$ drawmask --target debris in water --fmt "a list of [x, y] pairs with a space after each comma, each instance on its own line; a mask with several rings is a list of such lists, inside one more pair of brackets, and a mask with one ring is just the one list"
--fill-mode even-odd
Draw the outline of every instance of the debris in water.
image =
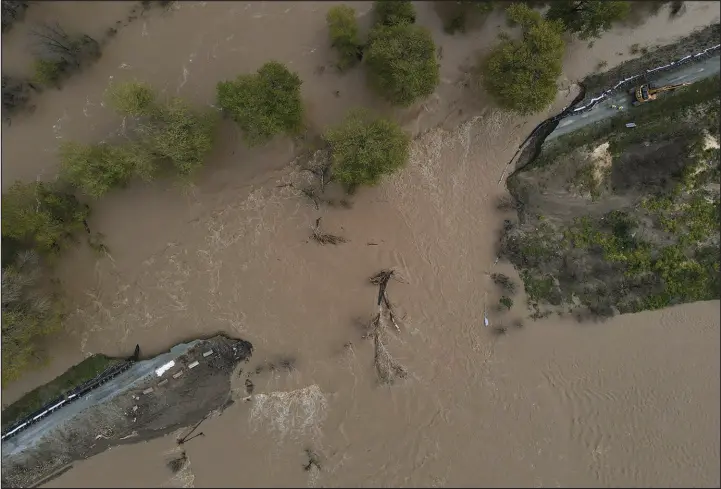
[[182, 451], [179, 457], [172, 459], [167, 462], [167, 466], [175, 475], [182, 470], [185, 465], [187, 461], [187, 457], [186, 452]]
[[324, 245], [329, 244], [335, 245], [348, 242], [344, 237], [322, 232], [320, 229], [320, 223], [322, 218], [320, 217], [316, 219], [314, 227], [312, 227], [312, 233], [311, 238], [320, 244]]
[[315, 452], [311, 450], [306, 448], [305, 451], [308, 461], [307, 463], [303, 465], [305, 471], [310, 471], [314, 467], [319, 470], [321, 469], [320, 461], [318, 456]]

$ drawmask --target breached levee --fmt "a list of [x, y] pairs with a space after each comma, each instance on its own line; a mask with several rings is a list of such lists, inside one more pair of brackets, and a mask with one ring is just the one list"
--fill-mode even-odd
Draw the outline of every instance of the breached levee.
[[248, 341], [219, 336], [176, 345], [168, 352], [147, 360], [139, 361], [126, 371], [89, 393], [81, 399], [54, 413], [2, 443], [2, 487], [33, 487], [63, 472], [75, 461], [91, 457], [119, 444], [134, 443], [163, 436], [182, 427], [193, 425], [214, 412], [221, 412], [232, 403], [230, 389], [230, 377], [238, 364], [249, 359], [252, 353], [252, 346]]

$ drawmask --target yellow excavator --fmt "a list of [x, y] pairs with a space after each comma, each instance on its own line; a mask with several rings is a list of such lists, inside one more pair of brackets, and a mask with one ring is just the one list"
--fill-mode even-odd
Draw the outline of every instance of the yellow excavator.
[[664, 92], [676, 89], [685, 86], [690, 85], [690, 82], [683, 82], [685, 83], [667, 85], [659, 87], [652, 87], [651, 84], [643, 84], [635, 88], [632, 92], [635, 97], [633, 104], [635, 106], [651, 101], [656, 100], [658, 94]]

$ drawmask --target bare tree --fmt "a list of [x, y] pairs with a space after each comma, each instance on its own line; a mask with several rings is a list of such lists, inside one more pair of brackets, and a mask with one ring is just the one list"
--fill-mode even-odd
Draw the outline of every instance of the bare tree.
[[25, 107], [32, 109], [33, 106], [28, 104], [30, 96], [30, 89], [36, 89], [36, 87], [29, 81], [9, 76], [2, 76], [2, 109], [7, 113], [6, 120], [10, 120], [9, 116]]
[[69, 35], [58, 23], [54, 24], [42, 24], [33, 30], [32, 34], [37, 40], [40, 59], [56, 64], [60, 72], [65, 73], [74, 71], [100, 58], [100, 47], [98, 42], [87, 34]]

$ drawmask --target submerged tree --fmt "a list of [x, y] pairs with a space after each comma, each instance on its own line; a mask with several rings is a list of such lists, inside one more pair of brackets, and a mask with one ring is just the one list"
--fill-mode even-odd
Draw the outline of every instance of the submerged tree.
[[66, 76], [97, 60], [101, 55], [99, 43], [87, 34], [71, 35], [66, 33], [62, 27], [57, 24], [43, 24], [32, 32], [38, 43], [39, 55], [35, 62], [35, 78], [38, 83], [55, 86]]
[[131, 143], [120, 145], [103, 144], [87, 145], [71, 142], [66, 142], [60, 147], [61, 169], [61, 178], [90, 196], [96, 198], [100, 197], [112, 189], [124, 186], [135, 176], [150, 178], [154, 170], [153, 155], [145, 148], [137, 144]]
[[28, 0], [2, 0], [2, 32], [4, 33], [10, 30], [10, 29], [14, 23], [22, 20], [29, 5]]
[[409, 156], [409, 145], [410, 139], [396, 122], [386, 119], [373, 117], [368, 111], [356, 110], [350, 112], [341, 124], [328, 130], [324, 136], [330, 147], [331, 152], [333, 177], [351, 190], [359, 185], [373, 185], [378, 183], [383, 175], [390, 174], [405, 165]]
[[510, 109], [522, 114], [527, 114], [544, 109], [554, 100], [557, 92], [556, 81], [562, 71], [562, 59], [565, 45], [562, 39], [563, 25], [560, 21], [548, 21], [543, 19], [539, 13], [532, 10], [524, 4], [513, 4], [507, 10], [508, 18], [520, 25], [523, 31], [521, 40], [504, 39], [483, 62], [483, 85], [502, 107]]
[[404, 24], [415, 24], [416, 16], [415, 8], [410, 0], [376, 0], [374, 3], [373, 12], [376, 25], [389, 26], [394, 26]]
[[234, 81], [219, 82], [217, 86], [217, 105], [236, 122], [244, 133], [244, 137], [249, 144], [256, 145], [269, 141], [273, 136], [282, 133], [297, 133], [303, 126], [303, 108], [300, 90], [302, 82], [297, 74], [288, 70], [282, 63], [272, 61], [266, 63], [254, 74], [239, 75]]
[[71, 194], [40, 182], [25, 184], [17, 182], [2, 194], [2, 236], [4, 244], [12, 242], [18, 250], [31, 249], [44, 256], [53, 255], [65, 248], [73, 239], [74, 234], [84, 228], [83, 222], [87, 219], [89, 212], [87, 207], [83, 205]]
[[563, 0], [551, 2], [551, 6], [546, 15], [547, 19], [562, 21], [567, 31], [576, 34], [583, 40], [600, 37], [603, 31], [609, 30], [614, 22], [625, 19], [630, 11], [630, 1], [593, 1]]
[[34, 87], [31, 83], [23, 79], [2, 75], [2, 108], [6, 113], [6, 117], [28, 106], [30, 95], [30, 89]]
[[326, 20], [328, 27], [331, 44], [337, 51], [339, 55], [337, 66], [341, 72], [355, 65], [361, 60], [363, 53], [363, 47], [360, 37], [356, 14], [354, 9], [345, 5], [333, 7], [327, 13]]
[[496, 2], [480, 0], [458, 0], [454, 2], [437, 2], [439, 8], [442, 13], [438, 13], [444, 19], [444, 31], [453, 35], [456, 31], [465, 32], [468, 19], [469, 16], [477, 16], [484, 18], [494, 10]]
[[39, 346], [39, 340], [59, 328], [61, 319], [60, 304], [56, 296], [47, 288], [48, 284], [43, 283], [39, 258], [34, 252], [29, 251], [19, 254], [11, 265], [4, 266], [2, 272], [2, 384], [16, 380], [20, 374], [33, 364], [38, 364], [43, 357], [42, 350]]
[[111, 84], [108, 88], [105, 95], [105, 99], [115, 111], [123, 115], [127, 115], [135, 117], [150, 116], [154, 114], [158, 109], [155, 92], [149, 84], [141, 82], [133, 81], [134, 82], [115, 83]]
[[[206, 111], [198, 111], [192, 108], [183, 100], [179, 98], [172, 98], [166, 103], [160, 104], [155, 112], [141, 122], [137, 130], [140, 135], [140, 144], [159, 160], [166, 160], [172, 163], [178, 175], [182, 177], [189, 177], [202, 167], [208, 154], [212, 149], [216, 125], [216, 118], [214, 113]], [[140, 152], [136, 152], [136, 168], [148, 168], [142, 165], [144, 155]]]
[[377, 27], [371, 34], [365, 57], [368, 68], [371, 86], [392, 104], [406, 107], [420, 99], [432, 94], [440, 81], [439, 66], [436, 57], [436, 48], [430, 31], [426, 28], [410, 24], [402, 23], [391, 27]]

